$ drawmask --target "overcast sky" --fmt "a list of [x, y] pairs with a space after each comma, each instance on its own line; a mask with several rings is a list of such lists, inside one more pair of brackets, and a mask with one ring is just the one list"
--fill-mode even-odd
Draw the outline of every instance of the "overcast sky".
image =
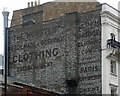
[[[36, 0], [0, 0], [0, 54], [3, 54], [4, 50], [4, 41], [3, 26], [3, 19], [2, 12], [4, 7], [7, 7], [7, 10], [11, 11], [10, 12], [9, 20], [10, 19], [11, 20], [13, 10], [15, 10], [22, 9], [27, 7], [27, 2], [29, 2], [33, 1], [33, 2]], [[98, 2], [103, 3], [107, 3], [112, 6], [116, 8], [117, 10], [118, 8], [118, 3], [120, 0], [97, 0]], [[41, 4], [47, 2], [51, 1], [53, 0], [40, 0]]]

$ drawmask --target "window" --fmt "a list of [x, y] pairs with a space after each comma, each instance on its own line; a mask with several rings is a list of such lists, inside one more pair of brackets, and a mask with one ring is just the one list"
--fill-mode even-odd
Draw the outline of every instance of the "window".
[[112, 74], [116, 74], [116, 61], [112, 60], [111, 61], [111, 72]]
[[115, 40], [115, 34], [114, 33], [110, 33], [111, 37], [111, 39]]
[[115, 84], [110, 83], [111, 91], [111, 96], [118, 96], [117, 93], [117, 91], [118, 85], [113, 85]]
[[116, 96], [116, 90], [111, 90], [111, 96]]

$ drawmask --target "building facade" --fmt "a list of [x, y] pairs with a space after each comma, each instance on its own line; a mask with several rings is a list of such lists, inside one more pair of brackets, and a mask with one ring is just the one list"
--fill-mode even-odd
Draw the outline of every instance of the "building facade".
[[[102, 92], [106, 94], [111, 92], [115, 93], [120, 94], [120, 73], [119, 68], [120, 70], [120, 64], [119, 59], [120, 59], [119, 55], [120, 53], [119, 49], [120, 39], [119, 40], [120, 36], [120, 27], [119, 23], [120, 25], [119, 17], [120, 11], [118, 11], [111, 7], [106, 5], [103, 5], [102, 10], [103, 8], [101, 16], [102, 30], [102, 43], [101, 41], [102, 47], [102, 67], [103, 65], [102, 70], [102, 82], [103, 80], [102, 87]], [[111, 42], [112, 38], [114, 41], [113, 43], [113, 41]], [[107, 42], [107, 47], [106, 45]]]
[[119, 23], [120, 23], [118, 15], [119, 11], [106, 4], [100, 4], [97, 2], [58, 2], [52, 2], [41, 5], [38, 5], [24, 9], [14, 11], [10, 29], [9, 32], [9, 76], [24, 80], [28, 82], [36, 85], [42, 88], [49, 89], [56, 92], [60, 92], [63, 94], [120, 94], [120, 86], [119, 81], [120, 73], [118, 69], [120, 69], [119, 58]]
[[4, 62], [4, 56], [2, 55], [0, 55], [0, 74], [3, 74]]

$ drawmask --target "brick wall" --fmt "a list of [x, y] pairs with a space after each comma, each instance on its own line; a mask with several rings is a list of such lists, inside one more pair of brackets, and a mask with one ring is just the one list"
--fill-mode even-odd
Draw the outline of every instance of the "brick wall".
[[14, 11], [13, 16], [13, 17], [12, 21], [11, 26], [16, 26], [14, 25], [20, 24], [24, 21], [22, 17], [23, 16], [31, 14], [41, 12], [39, 11], [43, 11], [43, 21], [47, 21], [59, 18], [66, 15], [66, 13], [78, 12], [82, 13], [94, 10], [100, 9], [100, 5], [99, 7], [98, 2], [48, 2], [50, 3], [45, 3], [45, 4], [32, 7], [24, 9]]
[[77, 38], [78, 56], [78, 62], [79, 78], [79, 87], [80, 93], [91, 94], [97, 94], [102, 92], [101, 88], [102, 84], [101, 73], [102, 73], [101, 68], [101, 24], [100, 9], [99, 11], [95, 11], [81, 14], [79, 17], [80, 18], [78, 24], [77, 28], [78, 32]]
[[[74, 12], [65, 14], [65, 16], [60, 17], [60, 18], [44, 22], [44, 11], [41, 11], [41, 9], [37, 9], [35, 10], [40, 10], [39, 12], [31, 13], [29, 13], [30, 9], [22, 10], [22, 12], [26, 15], [22, 16], [22, 20], [25, 21], [30, 19], [34, 19], [36, 23], [34, 25], [30, 25], [22, 26], [19, 28], [13, 27], [10, 29], [9, 36], [9, 55], [9, 74], [11, 77], [15, 77], [26, 81], [42, 88], [46, 88], [55, 91], [65, 93], [79, 94], [80, 93], [101, 93], [101, 50], [100, 52], [101, 46], [101, 29], [100, 10], [93, 11], [82, 13]], [[14, 20], [16, 18], [14, 14], [13, 19]], [[34, 6], [33, 9], [35, 9]], [[50, 4], [52, 3], [47, 3]], [[26, 13], [28, 12], [29, 14]]]

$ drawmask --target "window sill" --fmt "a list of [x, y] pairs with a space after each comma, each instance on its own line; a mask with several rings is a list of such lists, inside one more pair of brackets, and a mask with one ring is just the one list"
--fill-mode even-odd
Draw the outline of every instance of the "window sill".
[[114, 73], [110, 73], [110, 75], [112, 75], [116, 77], [118, 76]]

